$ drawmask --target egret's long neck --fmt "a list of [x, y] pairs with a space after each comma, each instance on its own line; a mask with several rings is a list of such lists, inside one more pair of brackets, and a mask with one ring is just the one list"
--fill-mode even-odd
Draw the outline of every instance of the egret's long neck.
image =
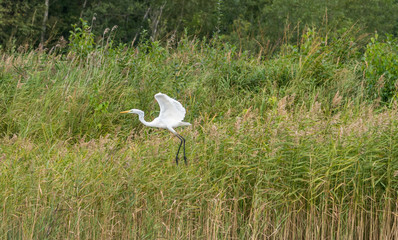
[[138, 113], [137, 111], [138, 118], [139, 116], [139, 120], [145, 125], [151, 127], [153, 127], [152, 122], [147, 122], [144, 118], [144, 113], [143, 111], [139, 111]]

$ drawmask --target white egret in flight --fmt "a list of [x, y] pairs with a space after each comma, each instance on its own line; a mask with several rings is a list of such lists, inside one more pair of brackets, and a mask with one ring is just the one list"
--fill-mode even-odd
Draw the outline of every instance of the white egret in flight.
[[191, 124], [187, 122], [181, 121], [185, 118], [186, 111], [182, 104], [174, 99], [171, 98], [165, 94], [157, 93], [155, 97], [160, 107], [160, 112], [159, 116], [152, 121], [148, 122], [144, 120], [144, 112], [137, 109], [133, 109], [126, 111], [120, 113], [134, 113], [138, 115], [140, 121], [145, 125], [150, 127], [154, 127], [167, 129], [180, 139], [180, 144], [176, 156], [176, 163], [178, 166], [178, 157], [181, 146], [183, 143], [184, 159], [186, 165], [187, 163], [187, 159], [185, 153], [185, 139], [173, 129], [180, 126], [190, 126]]

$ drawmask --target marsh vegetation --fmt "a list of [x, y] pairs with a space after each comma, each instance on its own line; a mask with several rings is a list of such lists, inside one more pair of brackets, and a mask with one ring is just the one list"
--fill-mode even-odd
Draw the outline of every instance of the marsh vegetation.
[[[111, 37], [96, 42], [88, 27], [83, 26], [73, 32], [67, 50], [59, 47], [47, 51], [20, 48], [1, 52], [0, 59], [0, 239], [296, 239], [398, 239], [398, 108], [397, 104], [398, 54], [397, 40], [392, 37], [365, 36], [358, 34], [353, 29], [334, 34], [307, 28], [295, 45], [286, 41], [272, 55], [243, 51], [220, 38], [202, 39], [184, 36], [172, 43], [145, 40], [135, 45], [113, 45]], [[118, 113], [133, 107], [144, 109], [149, 120], [157, 116], [158, 106], [152, 96], [158, 92], [163, 92], [180, 101], [187, 109], [186, 119], [193, 126], [179, 130], [187, 142], [188, 166], [176, 166], [174, 160], [177, 140], [168, 131], [144, 128], [136, 118]]]

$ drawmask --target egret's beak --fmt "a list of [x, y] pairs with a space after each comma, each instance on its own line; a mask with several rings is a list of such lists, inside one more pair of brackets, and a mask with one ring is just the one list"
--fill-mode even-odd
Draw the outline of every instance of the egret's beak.
[[121, 111], [123, 112], [119, 112], [122, 113], [129, 113], [129, 111]]

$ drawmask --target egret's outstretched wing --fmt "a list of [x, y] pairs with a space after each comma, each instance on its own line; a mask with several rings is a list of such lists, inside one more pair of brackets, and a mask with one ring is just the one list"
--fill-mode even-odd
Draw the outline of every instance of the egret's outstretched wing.
[[165, 94], [159, 93], [155, 95], [155, 99], [156, 99], [160, 107], [160, 111], [159, 118], [162, 119], [172, 119], [176, 121], [181, 121], [184, 119], [186, 112], [185, 108], [181, 105], [181, 103], [171, 98]]

